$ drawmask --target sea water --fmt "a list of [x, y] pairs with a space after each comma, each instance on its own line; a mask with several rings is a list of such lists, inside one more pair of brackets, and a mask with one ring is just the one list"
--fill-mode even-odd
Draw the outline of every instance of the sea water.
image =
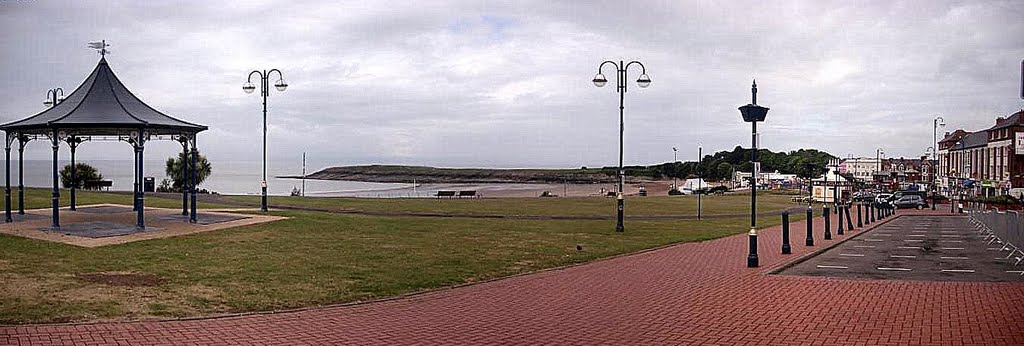
[[[212, 174], [198, 187], [222, 194], [243, 195], [259, 195], [261, 191], [260, 183], [262, 179], [262, 161], [212, 161]], [[307, 196], [338, 196], [388, 198], [425, 196], [427, 191], [413, 193], [412, 183], [381, 183], [346, 181], [305, 180], [305, 192]], [[112, 181], [111, 191], [131, 191], [133, 187], [133, 160], [76, 160], [94, 166], [105, 179]], [[289, 195], [294, 188], [302, 189], [302, 179], [278, 178], [278, 176], [301, 176], [301, 167], [282, 167], [269, 164], [267, 169], [268, 195]], [[52, 187], [52, 160], [25, 160], [24, 185], [30, 187]], [[144, 177], [154, 177], [157, 187], [165, 177], [165, 160], [145, 160], [143, 167]], [[11, 183], [13, 189], [18, 183], [18, 160], [11, 160]], [[62, 168], [70, 161], [60, 160], [57, 167]], [[307, 173], [315, 172], [308, 169]]]

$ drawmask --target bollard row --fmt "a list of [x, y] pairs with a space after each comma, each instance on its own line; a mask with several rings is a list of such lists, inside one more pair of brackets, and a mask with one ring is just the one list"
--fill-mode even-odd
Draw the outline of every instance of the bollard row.
[[[857, 215], [856, 220], [856, 226], [854, 226], [852, 211], [854, 205], [838, 205], [834, 211], [825, 204], [822, 209], [822, 215], [824, 223], [824, 240], [832, 240], [832, 222], [830, 213], [834, 212], [838, 214], [836, 235], [845, 235], [846, 230], [852, 231], [856, 228], [861, 228], [893, 214], [885, 208], [879, 208], [870, 203], [856, 203]], [[781, 212], [782, 224], [782, 245], [781, 250], [782, 254], [792, 254], [789, 210]], [[805, 246], [814, 246], [815, 242], [814, 237], [813, 214], [813, 208], [809, 205], [805, 212], [806, 229]], [[756, 242], [752, 235], [751, 242]]]

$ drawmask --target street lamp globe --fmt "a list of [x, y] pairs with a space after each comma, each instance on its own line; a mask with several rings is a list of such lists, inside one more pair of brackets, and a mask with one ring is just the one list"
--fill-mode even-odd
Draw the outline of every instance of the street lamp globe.
[[255, 86], [254, 84], [250, 82], [245, 82], [247, 83], [244, 83], [242, 88], [245, 93], [251, 93], [255, 90]]
[[53, 105], [53, 101], [51, 99], [47, 98], [48, 99], [44, 100], [44, 106], [49, 107], [51, 107]]
[[638, 78], [637, 83], [639, 87], [644, 88], [648, 87], [651, 83], [651, 81], [647, 74], [643, 74]]
[[592, 81], [596, 87], [602, 87], [608, 82], [606, 78], [603, 74], [599, 73], [594, 77]]
[[283, 79], [279, 79], [275, 84], [275, 88], [279, 91], [285, 91], [288, 86], [288, 85]]

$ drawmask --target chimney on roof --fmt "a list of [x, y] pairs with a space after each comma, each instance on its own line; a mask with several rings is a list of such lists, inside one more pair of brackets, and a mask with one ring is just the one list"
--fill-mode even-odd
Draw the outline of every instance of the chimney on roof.
[[944, 137], [948, 137], [950, 136], [950, 132], [947, 131], [947, 133], [946, 131]]
[[1002, 117], [997, 117], [996, 120], [996, 125], [998, 125], [1004, 121], [1005, 119]]

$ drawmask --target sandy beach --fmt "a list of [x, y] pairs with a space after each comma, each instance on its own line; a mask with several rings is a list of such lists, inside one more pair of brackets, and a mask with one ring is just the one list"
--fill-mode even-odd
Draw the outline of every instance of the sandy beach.
[[[605, 191], [616, 191], [616, 184], [610, 183], [598, 183], [594, 184], [421, 184], [417, 189], [426, 191], [447, 190], [474, 190], [483, 198], [506, 198], [515, 197], [519, 198], [538, 197], [546, 191], [558, 196], [574, 197], [603, 196]], [[638, 195], [641, 185], [645, 187], [650, 195], [667, 195], [672, 180], [625, 184], [626, 195]]]

